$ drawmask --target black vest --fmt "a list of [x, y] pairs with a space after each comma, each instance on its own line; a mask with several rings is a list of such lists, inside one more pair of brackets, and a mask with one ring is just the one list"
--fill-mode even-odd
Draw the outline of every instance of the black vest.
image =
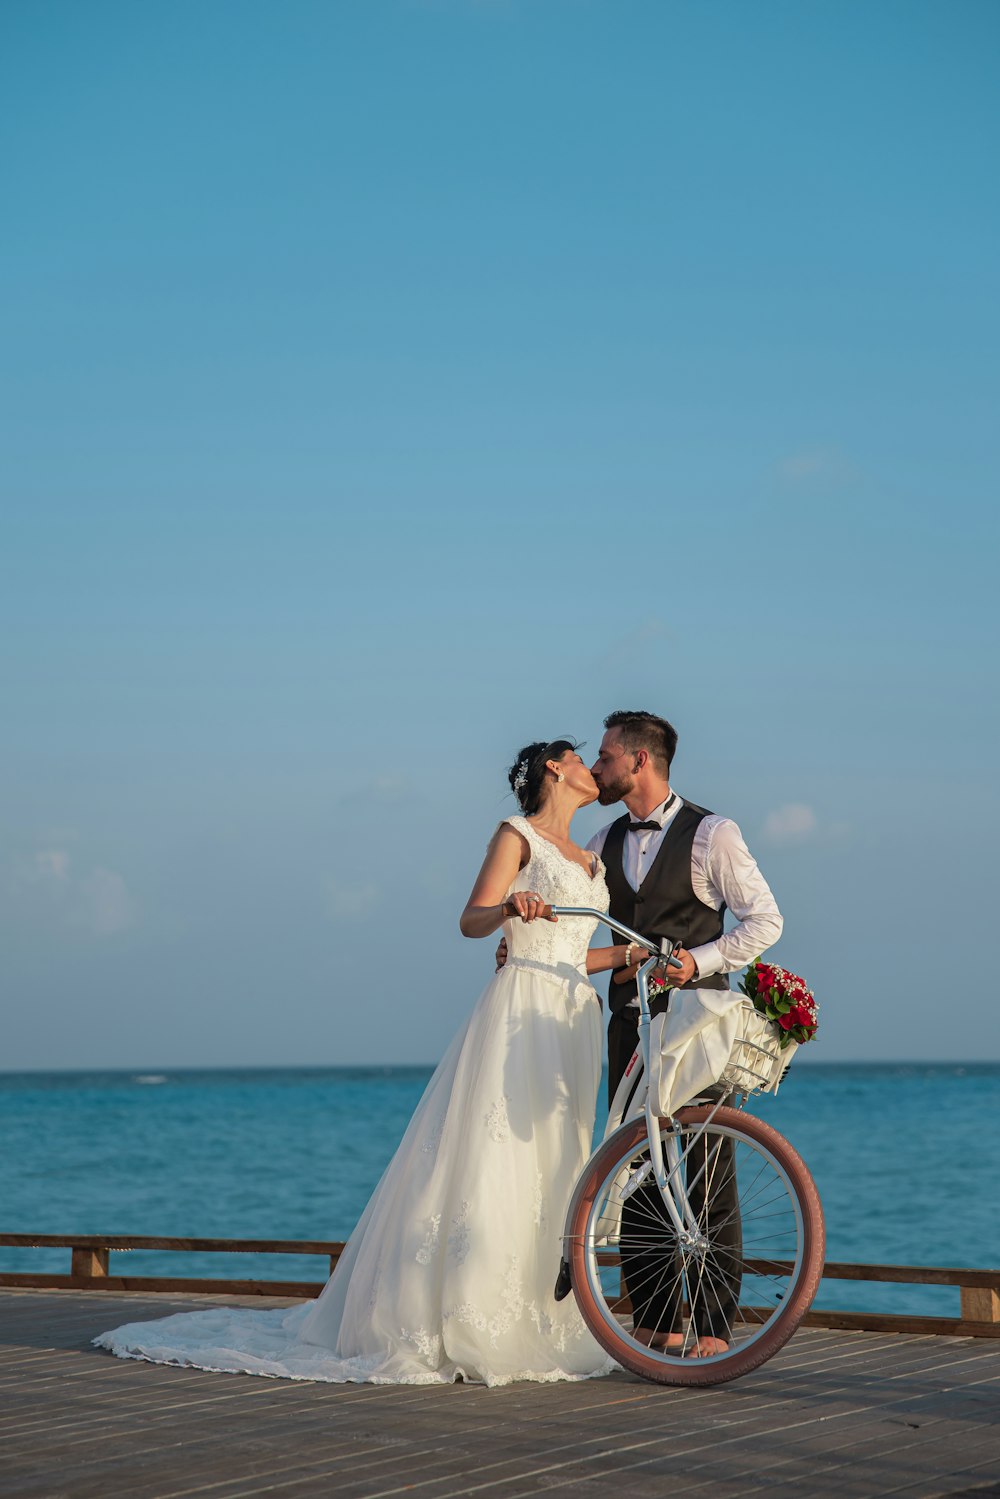
[[[610, 915], [641, 934], [658, 941], [666, 937], [688, 949], [718, 940], [723, 935], [725, 906], [718, 910], [702, 902], [694, 892], [691, 876], [692, 845], [696, 831], [703, 818], [712, 814], [705, 809], [683, 801], [662, 839], [660, 847], [637, 892], [632, 889], [625, 876], [623, 866], [624, 840], [632, 817], [627, 813], [610, 827], [602, 854], [610, 897]], [[619, 984], [612, 981], [609, 986], [609, 1006], [612, 1014], [622, 1010], [637, 994], [635, 981]], [[712, 974], [684, 985], [688, 988], [729, 989], [729, 981], [726, 974]]]

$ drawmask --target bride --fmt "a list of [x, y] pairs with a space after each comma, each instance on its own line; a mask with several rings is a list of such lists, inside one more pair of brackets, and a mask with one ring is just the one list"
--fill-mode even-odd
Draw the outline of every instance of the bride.
[[551, 1381], [599, 1376], [614, 1367], [585, 1327], [572, 1299], [554, 1301], [564, 1217], [575, 1182], [590, 1152], [601, 1063], [601, 1008], [586, 975], [625, 963], [624, 948], [588, 949], [596, 920], [543, 918], [546, 904], [609, 906], [602, 863], [570, 840], [570, 824], [576, 809], [598, 799], [597, 785], [570, 741], [532, 743], [519, 753], [509, 778], [524, 815], [508, 818], [496, 831], [459, 925], [465, 936], [484, 939], [502, 927], [511, 954], [505, 967], [491, 980], [434, 1074], [395, 1153], [319, 1299], [287, 1311], [213, 1308], [120, 1327], [93, 1340], [118, 1355], [216, 1370], [336, 1382], [437, 1383], [465, 1379], [496, 1386], [515, 1380]]

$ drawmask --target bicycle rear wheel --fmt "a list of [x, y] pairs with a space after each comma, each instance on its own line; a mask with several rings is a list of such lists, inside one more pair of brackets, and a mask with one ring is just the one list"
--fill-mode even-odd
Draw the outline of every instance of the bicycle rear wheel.
[[[646, 1378], [672, 1385], [712, 1385], [734, 1379], [766, 1362], [790, 1338], [814, 1298], [822, 1273], [825, 1244], [823, 1214], [814, 1182], [803, 1161], [783, 1137], [759, 1119], [728, 1107], [694, 1106], [659, 1124], [665, 1150], [671, 1140], [684, 1158], [680, 1168], [698, 1229], [682, 1242], [670, 1222], [652, 1177], [645, 1119], [627, 1122], [599, 1149], [578, 1184], [569, 1215], [571, 1281], [581, 1313], [598, 1342], [627, 1369]], [[693, 1358], [692, 1351], [707, 1337], [727, 1342], [726, 1351]], [[650, 1334], [656, 1344], [672, 1338], [671, 1346], [646, 1346]]]

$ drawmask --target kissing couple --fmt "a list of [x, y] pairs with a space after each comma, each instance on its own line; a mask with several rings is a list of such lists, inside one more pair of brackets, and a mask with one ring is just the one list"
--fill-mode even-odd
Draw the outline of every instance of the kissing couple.
[[[591, 947], [597, 918], [548, 918], [549, 905], [592, 907], [655, 939], [677, 940], [674, 982], [687, 988], [728, 989], [728, 976], [776, 941], [783, 925], [776, 904], [735, 823], [684, 800], [669, 785], [678, 735], [668, 721], [645, 711], [610, 713], [596, 762], [589, 769], [570, 740], [538, 741], [519, 751], [508, 777], [520, 810], [497, 827], [459, 923], [465, 937], [502, 935], [499, 966], [439, 1065], [320, 1298], [285, 1311], [215, 1308], [120, 1327], [93, 1340], [118, 1355], [223, 1371], [317, 1380], [412, 1384], [574, 1380], [603, 1375], [616, 1367], [586, 1328], [572, 1298], [555, 1301], [564, 1220], [574, 1185], [591, 1152], [602, 1052], [601, 1004], [590, 978], [610, 971], [609, 1089], [613, 1098], [637, 1043], [636, 970], [649, 954], [632, 944]], [[633, 1298], [634, 1336], [655, 1346], [670, 1347], [682, 1309], [654, 1282], [652, 1294]], [[595, 801], [628, 809], [581, 848], [570, 836], [574, 813]], [[644, 1251], [641, 1227], [630, 1235], [622, 1217], [623, 1274], [638, 1285]], [[727, 1347], [720, 1323], [699, 1331], [692, 1352], [705, 1357]], [[739, 1294], [738, 1275], [717, 1289], [729, 1316]], [[738, 1246], [739, 1212], [721, 1197], [717, 1208], [732, 1220]], [[727, 909], [736, 925], [724, 930]]]

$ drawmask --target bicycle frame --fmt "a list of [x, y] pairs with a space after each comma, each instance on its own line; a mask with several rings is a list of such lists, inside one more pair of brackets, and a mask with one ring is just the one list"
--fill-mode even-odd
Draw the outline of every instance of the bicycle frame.
[[[636, 975], [640, 1016], [638, 1031], [646, 1085], [644, 1110], [653, 1176], [680, 1243], [694, 1248], [702, 1240], [680, 1170], [695, 1142], [682, 1153], [675, 1135], [667, 1143], [667, 1161], [665, 1165], [657, 1112], [653, 1108], [648, 1080], [650, 1076], [650, 1037], [651, 1017], [647, 979], [655, 968], [664, 964], [678, 968], [682, 966], [672, 955], [674, 944], [670, 939], [663, 939], [657, 952], [655, 943], [596, 908], [553, 906], [550, 911], [553, 916], [587, 916], [595, 918], [614, 932], [653, 953], [639, 968]], [[629, 1184], [628, 1196], [643, 1182], [641, 1178]]]
[[[561, 1264], [553, 1291], [556, 1302], [574, 1293], [586, 1325], [604, 1349], [632, 1372], [668, 1385], [713, 1385], [750, 1371], [787, 1343], [811, 1303], [822, 1274], [824, 1241], [822, 1210], [809, 1170], [782, 1136], [754, 1116], [741, 1118], [724, 1095], [708, 1107], [683, 1107], [674, 1118], [660, 1120], [651, 1095], [651, 1010], [648, 979], [658, 964], [680, 969], [669, 940], [656, 944], [594, 907], [551, 906], [544, 914], [589, 917], [652, 954], [638, 969], [639, 1045], [644, 1077], [622, 1084], [615, 1101], [627, 1100], [621, 1124], [611, 1120], [605, 1138], [579, 1175], [563, 1224]], [[683, 1342], [657, 1344], [642, 1331], [654, 1303], [641, 1297], [637, 1306], [627, 1282], [634, 1260], [625, 1256], [626, 1237], [631, 1234], [630, 1256], [637, 1245], [635, 1222], [656, 1220], [656, 1195], [662, 1201], [664, 1270], [652, 1272], [661, 1287], [668, 1269], [677, 1299], [674, 1311], [653, 1310], [654, 1335], [667, 1315], [683, 1329]], [[707, 1211], [719, 1162], [736, 1195], [736, 1207], [723, 1210], [739, 1219], [738, 1245], [720, 1239]], [[742, 1304], [744, 1274], [763, 1275], [767, 1286], [763, 1307]], [[751, 1194], [746, 1200], [737, 1185], [736, 1150], [751, 1164]], [[627, 1199], [646, 1184], [649, 1200], [639, 1202], [636, 1221], [625, 1224]], [[748, 1204], [763, 1257], [745, 1254]], [[695, 1214], [690, 1202], [700, 1182], [704, 1206]], [[639, 1251], [639, 1289], [650, 1281]], [[616, 1285], [613, 1272], [615, 1247], [619, 1249], [620, 1278]], [[719, 1294], [735, 1297], [731, 1318]], [[645, 1085], [641, 1116], [638, 1111], [638, 1087]], [[760, 1202], [762, 1172], [768, 1197]], [[707, 1147], [714, 1119], [714, 1143]], [[732, 1271], [737, 1283], [726, 1288]]]

